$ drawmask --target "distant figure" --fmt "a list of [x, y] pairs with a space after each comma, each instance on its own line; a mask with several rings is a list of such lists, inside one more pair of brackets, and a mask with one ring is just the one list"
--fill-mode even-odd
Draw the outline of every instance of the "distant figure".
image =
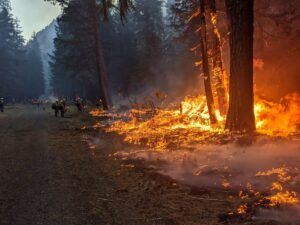
[[0, 111], [3, 112], [4, 112], [4, 98], [1, 97], [0, 100]]
[[66, 104], [65, 100], [57, 100], [56, 102], [52, 104], [52, 109], [53, 109], [55, 113], [55, 117], [58, 117], [58, 113], [60, 112], [61, 117], [64, 117], [66, 110]]
[[53, 109], [55, 113], [55, 117], [58, 117], [59, 109], [59, 101], [56, 101], [56, 102], [52, 104], [52, 109]]
[[63, 116], [64, 118], [64, 115], [66, 111], [66, 103], [64, 99], [62, 100], [60, 100], [59, 103], [59, 110], [62, 118]]
[[102, 99], [99, 99], [96, 103], [96, 107], [99, 108], [103, 109], [103, 104]]
[[78, 110], [78, 112], [82, 112], [84, 108], [83, 101], [80, 97], [76, 97], [75, 104]]
[[32, 98], [31, 103], [33, 106], [37, 106], [37, 109], [41, 108], [40, 107], [41, 101], [37, 99], [33, 99]]

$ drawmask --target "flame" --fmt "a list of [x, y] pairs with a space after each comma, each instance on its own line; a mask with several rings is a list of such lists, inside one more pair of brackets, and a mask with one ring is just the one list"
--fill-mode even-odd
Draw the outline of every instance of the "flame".
[[246, 204], [243, 204], [239, 206], [237, 210], [237, 214], [245, 214], [247, 212], [247, 208], [248, 208]]
[[285, 205], [298, 204], [299, 202], [299, 198], [297, 197], [297, 193], [293, 191], [287, 191], [283, 192], [279, 192], [272, 196], [268, 197], [265, 198], [271, 201], [270, 206], [272, 206], [272, 207], [285, 204]]
[[287, 136], [298, 131], [299, 131], [300, 121], [300, 97], [298, 93], [294, 93], [286, 96], [282, 98], [280, 102], [276, 104], [276, 103], [264, 100], [257, 100], [254, 110], [255, 111], [257, 131], [263, 134], [281, 136]]
[[[141, 144], [157, 150], [163, 150], [173, 145], [178, 145], [191, 144], [192, 142], [201, 140], [205, 138], [204, 132], [209, 133], [221, 133], [223, 129], [223, 123], [224, 119], [218, 110], [215, 111], [219, 123], [213, 127], [210, 124], [208, 110], [205, 97], [201, 95], [199, 96], [188, 96], [176, 107], [172, 107], [164, 109], [156, 108], [144, 108], [142, 107], [136, 108], [124, 113], [120, 116], [113, 116], [112, 112], [109, 117], [114, 117], [111, 121], [110, 126], [103, 126], [107, 132], [116, 132], [121, 135], [124, 135], [124, 141], [134, 144]], [[103, 110], [92, 110], [90, 114], [93, 116], [104, 116]]]
[[[195, 143], [205, 143], [215, 137], [225, 134], [224, 127], [225, 119], [217, 109], [215, 112], [218, 123], [213, 126], [210, 123], [208, 110], [205, 96], [201, 95], [197, 96], [186, 96], [180, 104], [171, 105], [165, 108], [151, 107], [135, 104], [132, 109], [123, 113], [112, 112], [107, 112], [97, 109], [90, 112], [92, 116], [99, 117], [106, 117], [106, 120], [102, 120], [95, 126], [103, 128], [107, 132], [116, 132], [124, 137], [124, 141], [129, 143], [146, 146], [151, 149], [157, 151], [162, 152], [169, 149], [189, 146]], [[248, 183], [246, 187], [246, 191], [240, 191], [238, 197], [242, 203], [233, 211], [228, 214], [242, 216], [253, 213], [254, 209], [262, 207], [271, 208], [276, 208], [282, 205], [289, 206], [294, 206], [299, 204], [300, 200], [298, 196], [299, 189], [294, 184], [300, 182], [300, 177], [294, 175], [299, 173], [291, 168], [283, 167], [274, 168], [264, 171], [259, 171], [253, 176], [257, 179], [263, 179], [266, 183], [265, 188], [268, 190], [262, 190], [254, 184]], [[300, 117], [300, 96], [297, 94], [289, 94], [278, 103], [264, 100], [256, 96], [255, 111], [257, 131], [266, 135], [287, 136], [299, 131]], [[227, 179], [223, 179], [221, 184], [225, 189], [233, 187]], [[195, 175], [201, 176], [201, 170], [195, 172]]]
[[[181, 103], [176, 106], [172, 105], [168, 108], [143, 107], [138, 105], [134, 108], [127, 112], [123, 113], [106, 112], [100, 109], [95, 109], [89, 113], [95, 117], [105, 117], [110, 118], [109, 127], [106, 120], [103, 125], [99, 124], [96, 126], [104, 127], [107, 132], [115, 132], [124, 136], [125, 141], [133, 144], [144, 145], [157, 150], [163, 150], [171, 146], [177, 147], [202, 141], [216, 134], [224, 133], [224, 125], [225, 119], [221, 114], [219, 110], [214, 110], [219, 124], [212, 126], [210, 123], [208, 110], [205, 96], [201, 95], [197, 96], [187, 96]], [[297, 94], [289, 94], [278, 103], [271, 102], [257, 98], [254, 109], [256, 118], [256, 126], [258, 132], [266, 135], [287, 136], [299, 131], [300, 117], [300, 96]]]
[[223, 180], [222, 185], [224, 188], [230, 188], [231, 186], [230, 182], [227, 180]]
[[288, 190], [283, 186], [285, 185], [292, 180], [292, 178], [290, 174], [290, 170], [286, 168], [282, 167], [283, 168], [273, 168], [270, 170], [262, 172], [259, 172], [255, 175], [259, 177], [274, 176], [278, 179], [274, 182], [271, 185], [270, 190], [274, 193], [270, 196], [266, 197], [266, 199], [270, 201], [270, 206], [274, 206], [282, 204], [294, 204], [299, 203], [299, 200], [295, 191]]

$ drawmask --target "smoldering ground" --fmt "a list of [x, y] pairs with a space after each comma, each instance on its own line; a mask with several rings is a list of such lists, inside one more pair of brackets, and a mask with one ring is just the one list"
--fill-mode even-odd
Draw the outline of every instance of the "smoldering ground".
[[[259, 138], [254, 144], [246, 146], [241, 146], [237, 144], [215, 145], [199, 145], [189, 149], [157, 151], [146, 149], [127, 148], [127, 150], [117, 151], [114, 156], [116, 157], [131, 161], [142, 162], [145, 167], [154, 169], [159, 173], [170, 177], [179, 182], [198, 187], [214, 188], [222, 190], [227, 190], [233, 193], [237, 193], [235, 197], [239, 198], [238, 193], [246, 192], [260, 193], [268, 199], [275, 198], [273, 207], [258, 209], [253, 219], [265, 219], [275, 220], [283, 222], [296, 222], [300, 220], [300, 204], [299, 200], [300, 186], [300, 139], [286, 140], [287, 139], [276, 140], [268, 138]], [[93, 142], [97, 145], [106, 141], [97, 140]]]

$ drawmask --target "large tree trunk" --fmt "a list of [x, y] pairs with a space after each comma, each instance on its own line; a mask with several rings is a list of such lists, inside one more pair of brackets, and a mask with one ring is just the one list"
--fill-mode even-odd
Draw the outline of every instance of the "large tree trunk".
[[221, 44], [220, 35], [217, 25], [217, 18], [216, 1], [214, 0], [210, 0], [209, 3], [210, 12], [211, 18], [211, 22], [213, 26], [213, 53], [214, 55], [212, 59], [213, 63], [213, 75], [212, 77], [214, 81], [217, 96], [218, 102], [218, 107], [220, 111], [221, 115], [226, 115], [227, 111], [227, 100], [225, 84], [224, 79], [225, 77], [225, 73], [223, 65]]
[[206, 28], [205, 9], [204, 0], [199, 0], [200, 14], [200, 22], [201, 26], [200, 35], [200, 42], [202, 58], [202, 63], [204, 78], [204, 84], [207, 103], [210, 119], [211, 124], [215, 124], [217, 122], [215, 114], [214, 100], [212, 91], [211, 80], [210, 74], [209, 67], [207, 48], [207, 36], [206, 38], [207, 33]]
[[108, 77], [105, 63], [104, 58], [103, 47], [102, 47], [100, 31], [100, 19], [98, 11], [98, 8], [96, 0], [92, 0], [93, 6], [92, 4], [93, 16], [93, 25], [94, 29], [93, 32], [95, 44], [96, 67], [96, 69], [99, 80], [100, 98], [102, 99], [103, 107], [104, 110], [108, 110], [111, 103], [111, 99], [109, 94], [108, 85]]
[[226, 127], [230, 131], [253, 132], [255, 129], [254, 102], [253, 83], [253, 22], [254, 18], [253, 13], [253, 0], [226, 0], [226, 4], [230, 27], [229, 25], [230, 33], [230, 55], [231, 59], [230, 66], [229, 101], [229, 108], [227, 116]]

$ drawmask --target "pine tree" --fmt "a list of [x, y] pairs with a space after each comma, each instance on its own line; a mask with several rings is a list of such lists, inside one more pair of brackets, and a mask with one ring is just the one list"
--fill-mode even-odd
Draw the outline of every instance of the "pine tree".
[[3, 8], [4, 8], [9, 11], [11, 11], [11, 5], [10, 0], [0, 0], [0, 9]]
[[[23, 84], [19, 77], [21, 65], [24, 60], [24, 40], [20, 32], [17, 21], [14, 20], [10, 12], [7, 8], [3, 7], [0, 13], [0, 75], [1, 79], [0, 86], [0, 95], [7, 98], [19, 95], [19, 97], [23, 88]], [[6, 1], [7, 5], [10, 2]]]
[[31, 98], [37, 98], [44, 94], [45, 86], [44, 76], [43, 71], [43, 65], [42, 63], [40, 47], [35, 33], [33, 35], [30, 41], [28, 42], [26, 50], [26, 70], [25, 74], [26, 78], [26, 86], [31, 88], [27, 90], [27, 96]]
[[[135, 91], [139, 91], [146, 86], [150, 86], [155, 87], [160, 83], [162, 79], [158, 80], [158, 76], [160, 79], [163, 75], [161, 69], [162, 65], [161, 64], [163, 52], [163, 48], [162, 44], [164, 35], [163, 19], [162, 10], [162, 1], [160, 0], [146, 1], [148, 0], [141, 0], [136, 2], [135, 7], [135, 11], [132, 16], [132, 18], [134, 25], [134, 36], [139, 38], [136, 38], [136, 45], [138, 57], [137, 60], [137, 66], [136, 71], [131, 78], [133, 83], [135, 80], [136, 85], [134, 87]], [[131, 27], [131, 24], [127, 25]]]
[[[87, 32], [91, 35], [89, 41], [94, 44], [95, 64], [96, 73], [98, 77], [100, 96], [99, 96], [102, 100], [104, 109], [108, 109], [111, 102], [111, 97], [109, 93], [108, 82], [108, 77], [106, 69], [106, 64], [104, 60], [104, 53], [101, 40], [100, 27], [100, 23], [101, 13], [106, 20], [109, 14], [109, 9], [113, 8], [112, 1], [102, 0], [100, 3], [96, 0], [81, 1], [79, 0], [72, 0], [68, 1], [64, 0], [47, 0], [54, 3], [58, 3], [64, 7], [64, 9], [67, 9], [74, 4], [82, 5], [81, 6], [80, 10], [74, 11], [81, 20], [80, 24], [87, 24], [89, 28]], [[118, 3], [119, 9], [119, 13], [122, 21], [126, 13], [132, 4], [130, 0], [119, 0]], [[75, 40], [79, 38], [78, 36], [74, 36]]]
[[53, 75], [52, 84], [54, 93], [61, 95], [73, 95], [78, 94], [85, 97], [90, 97], [92, 91], [93, 94], [96, 86], [95, 81], [97, 80], [95, 46], [93, 32], [91, 32], [92, 26], [92, 21], [88, 6], [84, 1], [80, 0], [73, 1], [65, 8], [61, 17], [57, 19], [57, 25], [56, 30], [57, 36], [54, 41], [55, 49], [53, 53], [51, 62], [50, 63]]
[[254, 103], [253, 82], [253, 23], [254, 19], [253, 10], [254, 0], [248, 0], [240, 1], [238, 0], [226, 0], [226, 4], [230, 25], [230, 55], [231, 57], [230, 68], [229, 107], [226, 124], [226, 128], [232, 131], [251, 132], [255, 131]]

